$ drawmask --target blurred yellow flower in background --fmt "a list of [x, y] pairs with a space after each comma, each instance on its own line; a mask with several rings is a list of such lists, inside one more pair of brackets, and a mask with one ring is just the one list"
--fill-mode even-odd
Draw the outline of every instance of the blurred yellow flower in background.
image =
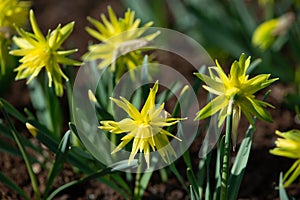
[[275, 143], [276, 145], [275, 149], [270, 150], [270, 153], [278, 156], [289, 157], [287, 158], [297, 159], [293, 165], [291, 167], [286, 173], [283, 178], [284, 186], [286, 187], [290, 185], [300, 174], [300, 131], [298, 130], [291, 130], [287, 132], [283, 132], [277, 131], [275, 133], [282, 138], [277, 139]]
[[253, 115], [265, 121], [272, 121], [272, 117], [270, 115], [265, 109], [265, 107], [273, 107], [273, 106], [260, 100], [255, 99], [255, 93], [260, 90], [268, 86], [275, 81], [279, 79], [275, 78], [269, 80], [270, 74], [261, 74], [249, 79], [249, 75], [246, 74], [247, 70], [250, 65], [250, 56], [246, 60], [246, 55], [242, 54], [239, 59], [239, 61], [234, 61], [231, 66], [230, 73], [227, 77], [217, 60], [216, 63], [217, 66], [209, 67], [209, 76], [204, 74], [196, 73], [194, 74], [207, 84], [203, 86], [204, 89], [217, 96], [198, 112], [196, 119], [202, 120], [213, 115], [219, 111], [218, 117], [219, 121], [217, 125], [221, 126], [229, 113], [227, 111], [230, 101], [233, 100], [233, 114], [232, 137], [233, 143], [235, 146], [237, 135], [237, 130], [241, 114], [242, 111], [251, 124], [255, 124], [252, 118]]
[[120, 150], [128, 144], [132, 139], [133, 141], [132, 148], [128, 163], [132, 161], [139, 150], [144, 152], [144, 156], [149, 169], [150, 161], [150, 148], [154, 151], [158, 150], [158, 152], [166, 163], [168, 163], [170, 159], [170, 155], [176, 156], [176, 154], [170, 143], [168, 138], [169, 136], [181, 141], [180, 139], [176, 137], [166, 130], [162, 129], [165, 127], [171, 126], [186, 118], [169, 118], [167, 113], [164, 110], [164, 103], [158, 106], [155, 105], [155, 100], [156, 94], [158, 90], [158, 82], [156, 82], [150, 92], [141, 112], [135, 107], [129, 101], [122, 97], [120, 97], [122, 101], [112, 98], [111, 99], [116, 105], [124, 110], [128, 114], [130, 118], [126, 118], [118, 122], [114, 121], [101, 121], [100, 129], [116, 134], [126, 133], [126, 135], [120, 139], [123, 141], [111, 152], [114, 153]]
[[28, 16], [29, 9], [31, 5], [31, 1], [29, 1], [7, 0], [0, 0], [0, 48], [1, 72], [2, 76], [5, 72], [6, 64], [6, 57], [8, 53], [8, 46], [10, 43], [11, 36], [15, 33], [15, 26], [19, 27], [23, 27], [26, 25]]
[[86, 28], [87, 32], [102, 43], [99, 44], [89, 45], [89, 51], [82, 57], [90, 61], [93, 60], [102, 59], [98, 66], [100, 70], [101, 69], [108, 66], [112, 66], [113, 72], [114, 70], [119, 78], [122, 74], [129, 70], [134, 68], [142, 64], [144, 55], [142, 53], [140, 49], [144, 47], [160, 33], [158, 32], [153, 33], [145, 36], [141, 36], [147, 31], [148, 28], [152, 26], [153, 22], [149, 22], [142, 26], [140, 26], [141, 20], [139, 19], [135, 19], [135, 12], [128, 9], [125, 14], [124, 18], [117, 19], [116, 15], [110, 6], [108, 7], [109, 21], [104, 14], [101, 14], [102, 23], [88, 16], [88, 20], [96, 29], [96, 30], [89, 27]]
[[252, 41], [253, 45], [258, 47], [263, 50], [265, 50], [269, 48], [275, 41], [277, 37], [286, 33], [289, 29], [291, 25], [295, 18], [294, 14], [291, 12], [285, 14], [278, 18], [269, 20], [264, 22], [258, 26], [254, 32], [252, 37]]
[[32, 10], [30, 10], [30, 22], [32, 27], [33, 33], [26, 32], [22, 29], [16, 29], [21, 37], [14, 37], [13, 40], [20, 49], [10, 51], [10, 54], [17, 56], [21, 56], [23, 57], [19, 60], [22, 64], [14, 70], [18, 72], [16, 80], [28, 78], [27, 84], [28, 83], [39, 74], [44, 66], [48, 76], [49, 82], [48, 84], [51, 88], [54, 81], [55, 91], [58, 96], [62, 96], [63, 92], [62, 78], [68, 81], [68, 77], [64, 74], [59, 64], [72, 65], [80, 65], [81, 63], [66, 57], [77, 51], [77, 49], [67, 50], [59, 50], [62, 44], [68, 37], [71, 33], [74, 26], [74, 21], [62, 27], [59, 24], [56, 29], [52, 31], [49, 31], [45, 38], [38, 26], [36, 19]]

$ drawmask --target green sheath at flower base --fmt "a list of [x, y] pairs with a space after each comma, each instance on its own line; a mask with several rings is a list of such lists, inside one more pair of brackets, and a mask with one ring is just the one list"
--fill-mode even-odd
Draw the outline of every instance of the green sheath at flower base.
[[62, 27], [59, 24], [56, 29], [52, 31], [49, 31], [45, 38], [38, 26], [36, 19], [32, 10], [30, 10], [30, 20], [33, 32], [33, 33], [26, 32], [22, 29], [16, 29], [21, 37], [14, 37], [13, 40], [20, 49], [10, 51], [10, 54], [17, 56], [21, 56], [23, 57], [19, 60], [22, 64], [14, 70], [18, 72], [16, 80], [28, 78], [27, 84], [28, 83], [39, 74], [44, 66], [48, 76], [49, 82], [49, 87], [52, 87], [52, 82], [54, 82], [55, 90], [56, 94], [60, 97], [63, 93], [63, 89], [62, 78], [68, 81], [68, 78], [61, 69], [59, 64], [72, 65], [80, 65], [81, 63], [66, 57], [77, 51], [76, 49], [68, 50], [60, 50], [62, 44], [68, 37], [71, 33], [74, 26], [74, 21]]
[[291, 130], [289, 131], [284, 133], [276, 130], [276, 134], [281, 137], [276, 140], [275, 145], [276, 143], [276, 148], [270, 150], [270, 153], [278, 156], [289, 157], [287, 158], [297, 159], [295, 162], [285, 175], [283, 179], [285, 187], [289, 186], [300, 174], [300, 131], [298, 130]]
[[260, 49], [265, 50], [269, 48], [275, 41], [278, 36], [281, 35], [285, 34], [288, 30], [295, 18], [294, 14], [292, 13], [286, 13], [286, 14], [278, 18], [269, 20], [259, 25], [254, 32], [252, 38], [252, 42], [254, 46], [258, 46]]
[[155, 99], [158, 88], [158, 82], [156, 82], [154, 86], [150, 91], [149, 95], [141, 111], [140, 111], [124, 98], [122, 96], [120, 101], [111, 97], [111, 99], [116, 105], [124, 110], [129, 116], [129, 118], [126, 118], [118, 122], [114, 121], [101, 121], [100, 129], [116, 134], [126, 133], [126, 135], [121, 138], [121, 143], [114, 149], [112, 153], [114, 153], [120, 150], [126, 146], [133, 139], [132, 150], [128, 162], [130, 163], [134, 158], [138, 151], [143, 151], [144, 155], [148, 168], [150, 164], [150, 151], [156, 151], [156, 149], [165, 162], [169, 162], [170, 155], [176, 156], [174, 149], [172, 148], [168, 139], [169, 136], [174, 138], [180, 141], [180, 139], [173, 135], [169, 132], [163, 129], [165, 127], [171, 126], [186, 118], [169, 118], [167, 114], [164, 110], [164, 103], [157, 107], [156, 107], [155, 103]]
[[26, 25], [28, 16], [29, 9], [31, 5], [31, 1], [6, 0], [0, 0], [0, 50], [1, 70], [1, 74], [4, 74], [5, 72], [6, 63], [5, 62], [8, 49], [7, 45], [12, 42], [11, 41], [11, 37], [15, 32], [15, 26], [19, 27], [23, 27]]
[[142, 53], [141, 48], [145, 47], [145, 46], [159, 34], [159, 31], [145, 36], [142, 36], [153, 23], [149, 22], [142, 26], [140, 26], [141, 19], [135, 19], [135, 12], [128, 9], [123, 18], [118, 19], [115, 14], [111, 7], [108, 7], [109, 21], [104, 14], [101, 15], [102, 23], [90, 17], [87, 18], [90, 23], [93, 24], [96, 30], [89, 27], [86, 28], [87, 32], [93, 37], [102, 42], [101, 44], [89, 45], [89, 52], [84, 55], [83, 58], [90, 61], [100, 59], [102, 60], [98, 66], [101, 69], [108, 66], [112, 66], [112, 69], [117, 72], [117, 77], [121, 77], [123, 73], [136, 67], [142, 64], [144, 55]]
[[271, 116], [265, 109], [265, 107], [273, 107], [273, 106], [260, 100], [255, 99], [255, 93], [260, 90], [268, 86], [279, 78], [269, 79], [270, 74], [261, 74], [251, 78], [246, 73], [250, 63], [250, 56], [246, 60], [246, 55], [242, 54], [239, 59], [239, 61], [234, 61], [231, 66], [230, 73], [227, 77], [217, 60], [216, 63], [217, 66], [209, 67], [209, 72], [210, 76], [203, 74], [196, 73], [197, 78], [198, 77], [207, 84], [203, 86], [206, 90], [218, 96], [216, 97], [197, 113], [196, 119], [202, 120], [215, 114], [218, 113], [219, 125], [220, 127], [222, 125], [227, 116], [227, 109], [230, 99], [234, 99], [233, 108], [233, 113], [232, 136], [233, 143], [235, 146], [237, 134], [237, 129], [240, 118], [242, 112], [251, 124], [255, 124], [252, 118], [253, 115], [263, 120], [271, 122], [272, 120]]

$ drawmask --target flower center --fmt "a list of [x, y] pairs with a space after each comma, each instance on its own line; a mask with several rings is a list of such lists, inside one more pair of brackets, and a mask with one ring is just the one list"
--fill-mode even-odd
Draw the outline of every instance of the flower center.
[[227, 89], [225, 94], [228, 99], [232, 98], [231, 97], [236, 95], [242, 91], [238, 88], [236, 87], [231, 87]]

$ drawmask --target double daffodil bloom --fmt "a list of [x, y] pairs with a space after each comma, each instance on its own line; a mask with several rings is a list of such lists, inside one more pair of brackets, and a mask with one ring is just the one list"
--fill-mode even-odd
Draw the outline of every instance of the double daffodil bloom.
[[206, 90], [213, 94], [218, 95], [197, 113], [196, 119], [204, 119], [215, 114], [215, 113], [219, 112], [218, 117], [219, 121], [217, 125], [221, 126], [228, 115], [227, 110], [230, 100], [233, 100], [233, 114], [232, 137], [233, 142], [235, 146], [236, 141], [238, 125], [242, 111], [251, 124], [255, 124], [252, 118], [253, 115], [263, 120], [271, 122], [272, 120], [271, 116], [265, 109], [266, 106], [273, 107], [269, 104], [260, 100], [255, 99], [255, 93], [260, 90], [266, 87], [278, 79], [276, 78], [269, 80], [270, 74], [261, 74], [251, 78], [246, 73], [250, 63], [250, 56], [246, 60], [246, 55], [242, 54], [239, 59], [239, 61], [234, 61], [231, 66], [230, 73], [227, 77], [217, 60], [216, 63], [217, 66], [209, 67], [209, 76], [202, 74], [196, 73], [197, 76], [208, 85], [203, 86]]
[[116, 105], [124, 110], [129, 116], [129, 118], [126, 118], [118, 122], [114, 121], [101, 121], [101, 125], [99, 128], [103, 130], [108, 131], [114, 134], [119, 134], [126, 133], [126, 135], [120, 139], [123, 141], [111, 152], [114, 153], [120, 150], [128, 144], [132, 139], [133, 141], [132, 148], [128, 163], [132, 161], [139, 150], [144, 153], [144, 155], [148, 168], [150, 164], [150, 151], [156, 151], [156, 149], [165, 162], [169, 162], [170, 155], [176, 156], [174, 149], [171, 146], [168, 137], [172, 137], [180, 141], [181, 140], [166, 130], [163, 129], [164, 127], [171, 126], [177, 123], [184, 118], [169, 118], [167, 114], [164, 110], [164, 103], [157, 107], [156, 107], [155, 103], [155, 99], [158, 88], [158, 82], [156, 82], [154, 86], [150, 91], [149, 95], [141, 111], [141, 112], [128, 101], [123, 97], [119, 100], [112, 98], [111, 99]]
[[100, 59], [102, 60], [98, 66], [101, 69], [108, 66], [112, 66], [112, 70], [116, 71], [117, 77], [121, 77], [123, 73], [138, 66], [142, 64], [143, 60], [143, 55], [140, 49], [144, 47], [160, 33], [158, 32], [143, 36], [144, 32], [154, 23], [149, 22], [144, 25], [140, 27], [141, 19], [135, 19], [135, 12], [128, 9], [125, 14], [124, 18], [117, 19], [116, 15], [110, 6], [108, 7], [109, 21], [104, 14], [101, 15], [102, 23], [90, 17], [87, 18], [90, 23], [93, 24], [96, 30], [89, 27], [86, 28], [87, 32], [93, 37], [102, 42], [101, 44], [89, 45], [89, 52], [84, 55], [83, 58], [90, 61]]
[[278, 36], [281, 35], [285, 34], [288, 30], [295, 18], [294, 14], [290, 12], [278, 18], [269, 20], [259, 25], [254, 32], [252, 38], [252, 42], [254, 45], [259, 47], [260, 49], [265, 50], [269, 48], [275, 41]]
[[0, 0], [0, 50], [1, 70], [1, 74], [4, 74], [5, 72], [6, 63], [5, 62], [8, 50], [6, 49], [8, 49], [7, 45], [9, 45], [11, 41], [11, 37], [15, 32], [15, 28], [14, 26], [20, 27], [24, 27], [26, 25], [28, 16], [29, 9], [31, 5], [31, 1], [6, 0]]
[[49, 82], [49, 87], [52, 87], [52, 83], [54, 81], [55, 91], [58, 96], [61, 96], [63, 93], [62, 76], [66, 81], [68, 78], [61, 69], [59, 64], [72, 65], [80, 65], [81, 63], [66, 57], [77, 51], [77, 49], [69, 50], [59, 50], [62, 44], [68, 37], [71, 33], [74, 26], [74, 21], [62, 27], [60, 25], [54, 30], [48, 33], [45, 38], [38, 26], [36, 19], [32, 10], [30, 10], [30, 20], [33, 32], [33, 33], [26, 32], [21, 29], [16, 29], [21, 37], [14, 37], [13, 40], [20, 49], [10, 51], [10, 54], [17, 56], [22, 56], [21, 60], [20, 58], [21, 65], [14, 70], [18, 72], [16, 80], [28, 78], [27, 84], [28, 83], [39, 74], [44, 66], [48, 76]]
[[297, 159], [290, 169], [287, 172], [284, 176], [283, 180], [284, 182], [284, 187], [286, 187], [290, 185], [300, 174], [300, 131], [298, 130], [290, 130], [290, 131], [283, 133], [279, 131], [276, 131], [276, 134], [281, 137], [277, 139], [275, 143], [276, 145], [275, 149], [270, 150], [270, 153], [278, 156], [289, 157], [287, 158]]

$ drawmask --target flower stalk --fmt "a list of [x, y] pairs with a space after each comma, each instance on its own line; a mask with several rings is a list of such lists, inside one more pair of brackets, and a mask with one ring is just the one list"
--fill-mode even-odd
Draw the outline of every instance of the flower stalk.
[[221, 188], [221, 200], [226, 200], [227, 198], [228, 179], [229, 175], [229, 164], [230, 160], [231, 142], [232, 129], [233, 121], [233, 115], [234, 99], [234, 95], [230, 100], [228, 105], [226, 121], [225, 143], [224, 148], [224, 152], [222, 166]]

